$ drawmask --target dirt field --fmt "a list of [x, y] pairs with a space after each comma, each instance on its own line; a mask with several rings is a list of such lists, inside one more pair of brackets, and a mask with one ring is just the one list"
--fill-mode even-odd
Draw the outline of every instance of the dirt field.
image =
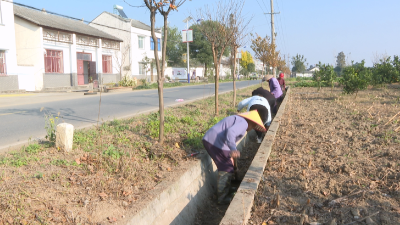
[[[236, 111], [231, 105], [232, 93], [220, 95], [220, 113], [219, 117], [214, 117], [214, 97], [177, 107], [166, 109], [165, 125], [166, 141], [162, 146], [158, 142], [158, 115], [154, 113], [149, 115], [145, 115], [126, 120], [117, 120], [92, 129], [74, 132], [74, 148], [72, 152], [66, 153], [55, 148], [47, 143], [37, 144], [32, 144], [18, 151], [0, 155], [0, 225], [5, 224], [105, 224], [112, 223], [121, 224], [160, 192], [158, 184], [163, 181], [170, 181], [180, 176], [194, 161], [184, 157], [203, 148], [201, 140], [205, 132], [212, 126], [227, 115], [231, 115]], [[255, 87], [252, 87], [238, 91], [238, 101], [249, 96]]]
[[[400, 168], [399, 164], [400, 154], [400, 100], [400, 85], [391, 85], [386, 88], [372, 88], [358, 93], [358, 97], [341, 95], [341, 90], [337, 89], [331, 94], [329, 89], [324, 88], [320, 93], [316, 88], [294, 88], [291, 95], [274, 144], [273, 149], [256, 197], [251, 217], [250, 224], [299, 224], [303, 221], [307, 224], [400, 224]], [[365, 220], [357, 222], [360, 218]]]

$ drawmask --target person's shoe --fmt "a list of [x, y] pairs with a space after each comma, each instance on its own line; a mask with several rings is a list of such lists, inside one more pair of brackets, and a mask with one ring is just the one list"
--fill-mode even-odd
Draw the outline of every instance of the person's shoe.
[[261, 138], [263, 137], [257, 137], [257, 143], [260, 144], [261, 144], [263, 139]]
[[217, 192], [218, 196], [218, 204], [228, 204], [230, 203], [232, 199], [229, 195], [230, 188], [231, 184], [232, 176], [233, 178], [233, 173], [223, 172], [225, 171], [219, 171], [218, 174]]

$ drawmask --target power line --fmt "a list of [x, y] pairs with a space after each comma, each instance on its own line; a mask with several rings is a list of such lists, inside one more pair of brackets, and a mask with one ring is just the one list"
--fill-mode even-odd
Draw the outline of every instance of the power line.
[[138, 6], [134, 6], [127, 2], [125, 1], [127, 0], [123, 0], [126, 4], [132, 7], [140, 8], [141, 7], [146, 7], [146, 5]]
[[[280, 23], [278, 24], [281, 26], [282, 38], [283, 39], [285, 52], [288, 53], [287, 51], [285, 37], [284, 32], [285, 34], [285, 29], [283, 28], [283, 24], [281, 18], [282, 17], [283, 17], [283, 15], [279, 17], [278, 18]], [[279, 2], [278, 0], [277, 1], [278, 10], [280, 11]]]
[[[262, 11], [264, 11], [263, 7], [261, 5], [258, 0], [256, 0]], [[267, 16], [263, 13], [263, 14], [267, 21], [268, 21], [268, 20]], [[265, 9], [268, 11], [268, 8]], [[271, 25], [269, 24], [270, 25], [270, 29], [271, 29]], [[265, 6], [265, 3], [264, 4]], [[272, 37], [271, 36], [271, 38], [272, 38]]]

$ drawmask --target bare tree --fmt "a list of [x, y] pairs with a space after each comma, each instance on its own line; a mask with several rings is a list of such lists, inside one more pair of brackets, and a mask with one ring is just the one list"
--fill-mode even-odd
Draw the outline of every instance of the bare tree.
[[263, 63], [263, 68], [262, 75], [264, 75], [264, 72], [265, 64], [269, 61], [271, 50], [270, 38], [267, 36], [264, 38], [260, 37], [256, 32], [256, 36], [252, 41], [251, 47], [255, 54], [255, 58], [259, 60]]
[[204, 18], [199, 27], [200, 32], [202, 33], [211, 44], [215, 74], [215, 114], [218, 115], [219, 108], [218, 105], [219, 72], [219, 68], [225, 49], [231, 45], [232, 39], [234, 35], [234, 29], [232, 29], [231, 22], [232, 15], [235, 15], [242, 11], [243, 6], [244, 2], [239, 0], [220, 0], [211, 7], [207, 6], [203, 9], [197, 10], [197, 18]]
[[[186, 0], [178, 0], [180, 1], [172, 0], [165, 0], [157, 2], [154, 0], [143, 0], [147, 8], [149, 9], [150, 13], [151, 31], [151, 35], [154, 41], [154, 47], [155, 45], [154, 51], [156, 68], [157, 72], [158, 91], [159, 99], [159, 112], [160, 116], [159, 137], [159, 143], [163, 145], [164, 139], [164, 111], [163, 90], [164, 74], [165, 68], [166, 54], [166, 50], [168, 27], [168, 17], [169, 13], [173, 10], [177, 10], [177, 8], [181, 6]], [[155, 34], [155, 24], [156, 18], [155, 18], [157, 11], [163, 16], [164, 20], [164, 39], [162, 45], [162, 61], [160, 67], [160, 62], [158, 54], [158, 40]]]
[[232, 73], [233, 79], [233, 107], [235, 107], [236, 103], [236, 66], [237, 52], [238, 48], [244, 45], [247, 41], [248, 36], [249, 34], [248, 29], [250, 21], [251, 23], [251, 18], [246, 20], [242, 14], [242, 11], [244, 2], [240, 3], [242, 4], [239, 8], [239, 10], [230, 15], [230, 29], [232, 30], [231, 49], [231, 56], [233, 59], [233, 75]]
[[[124, 76], [127, 76], [128, 73], [131, 69], [131, 65], [132, 63], [130, 59], [130, 48], [131, 48], [130, 44], [126, 44], [124, 48], [125, 49], [121, 49], [121, 53], [120, 57], [118, 54], [119, 54], [118, 52], [114, 52], [113, 56], [115, 64], [114, 66], [117, 71], [119, 75], [120, 80], [122, 80]], [[124, 74], [123, 76], [123, 71], [127, 71], [125, 75]], [[124, 65], [125, 63], [129, 63], [125, 66]]]

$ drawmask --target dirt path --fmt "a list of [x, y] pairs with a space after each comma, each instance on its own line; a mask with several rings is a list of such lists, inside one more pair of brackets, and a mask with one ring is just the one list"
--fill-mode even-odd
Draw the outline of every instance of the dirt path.
[[[366, 219], [362, 222], [356, 222], [352, 224], [373, 224], [371, 220], [379, 224], [400, 224], [400, 169], [399, 165], [400, 153], [400, 116], [393, 117], [400, 111], [399, 102], [400, 90], [398, 85], [393, 85], [386, 89], [370, 89], [358, 93], [357, 99], [353, 96], [343, 96], [337, 88], [333, 93], [324, 89], [318, 93], [316, 88], [297, 88], [293, 89], [273, 147], [272, 152], [255, 200], [250, 224], [300, 224], [301, 220], [323, 224], [330, 224], [333, 219], [338, 224], [348, 224], [359, 219]], [[374, 215], [367, 219], [368, 215]]]

